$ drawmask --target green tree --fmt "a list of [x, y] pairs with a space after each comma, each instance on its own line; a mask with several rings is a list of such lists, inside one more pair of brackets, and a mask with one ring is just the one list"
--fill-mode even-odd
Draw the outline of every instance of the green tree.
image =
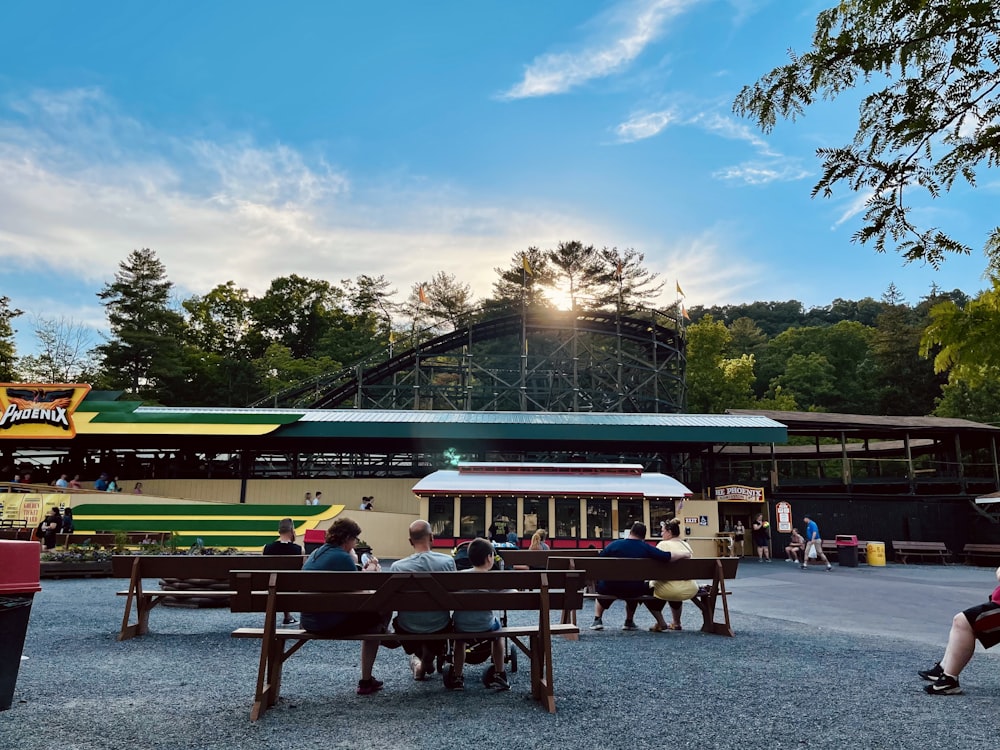
[[251, 315], [252, 299], [247, 289], [239, 287], [231, 280], [217, 286], [202, 296], [194, 296], [181, 303], [187, 314], [187, 341], [202, 350], [228, 357], [245, 358], [249, 356], [247, 337], [253, 326]]
[[167, 278], [165, 267], [151, 249], [133, 250], [126, 259], [120, 263], [113, 282], [106, 284], [98, 295], [104, 305], [110, 329], [110, 339], [95, 349], [100, 357], [100, 374], [108, 385], [125, 389], [138, 398], [170, 404], [183, 390], [182, 346], [184, 322], [180, 314], [170, 308], [171, 283]]
[[950, 382], [961, 381], [977, 387], [990, 380], [1000, 380], [1000, 338], [996, 335], [1000, 328], [1000, 275], [991, 278], [991, 286], [962, 306], [949, 299], [935, 305], [929, 310], [930, 321], [920, 340], [920, 353], [926, 357], [933, 357], [934, 372], [948, 372]]
[[819, 326], [788, 329], [771, 340], [758, 361], [758, 388], [763, 382], [772, 394], [776, 385], [785, 386], [785, 391], [793, 389], [782, 378], [794, 356], [808, 359], [797, 361], [799, 369], [817, 366], [820, 356], [830, 367], [836, 382], [831, 389], [817, 383], [811, 390], [812, 397], [820, 400], [805, 400], [801, 392], [792, 392], [801, 408], [833, 412], [870, 414], [875, 410], [874, 373], [870, 349], [875, 330], [854, 322], [843, 321], [831, 326]]
[[555, 249], [546, 252], [553, 271], [552, 289], [567, 295], [573, 310], [592, 307], [600, 292], [600, 287], [606, 280], [603, 274], [603, 264], [597, 248], [592, 245], [585, 245], [579, 241], [559, 242]]
[[345, 296], [343, 291], [324, 280], [311, 279], [293, 274], [274, 279], [263, 296], [252, 301], [251, 307], [256, 326], [252, 333], [254, 357], [260, 357], [270, 344], [278, 343], [287, 348], [295, 359], [311, 358], [317, 352], [320, 342], [330, 329], [335, 311], [343, 312]]
[[548, 254], [537, 247], [532, 246], [525, 251], [519, 251], [511, 257], [510, 265], [506, 267], [495, 267], [498, 278], [493, 285], [492, 306], [511, 307], [523, 304], [530, 306], [548, 306], [544, 292], [546, 288], [551, 288], [555, 277]]
[[16, 332], [12, 324], [13, 319], [23, 314], [21, 310], [10, 307], [10, 297], [0, 296], [0, 378], [7, 382], [15, 381], [17, 378], [15, 370], [16, 356], [16, 348], [14, 337]]
[[620, 250], [616, 247], [602, 249], [600, 255], [604, 263], [603, 277], [608, 280], [608, 291], [604, 297], [603, 304], [615, 305], [625, 309], [648, 304], [660, 295], [665, 282], [659, 279], [659, 274], [646, 269], [644, 254], [631, 248]]
[[[845, 0], [818, 14], [811, 50], [803, 54], [790, 53], [790, 63], [777, 67], [740, 92], [733, 109], [770, 133], [779, 118], [796, 119], [818, 99], [832, 99], [860, 85], [874, 85], [859, 106], [858, 126], [852, 143], [841, 147], [817, 149], [824, 168], [812, 194], [830, 196], [838, 185], [867, 195], [863, 226], [854, 234], [854, 241], [873, 242], [875, 250], [883, 253], [891, 242], [907, 261], [922, 260], [936, 267], [948, 253], [969, 253], [969, 247], [935, 227], [921, 227], [914, 219], [910, 191], [921, 190], [933, 199], [950, 190], [959, 178], [975, 186], [977, 168], [998, 166], [1000, 159], [1000, 4], [992, 0]], [[988, 258], [1000, 252], [1000, 230], [993, 228], [984, 244]]]
[[977, 385], [971, 385], [966, 382], [958, 381], [947, 383], [942, 389], [942, 395], [935, 407], [934, 416], [966, 419], [994, 425], [1000, 424], [1000, 380], [985, 380]]
[[940, 397], [945, 378], [936, 375], [930, 362], [920, 356], [919, 347], [921, 335], [925, 322], [918, 311], [904, 304], [891, 304], [887, 298], [882, 313], [878, 316], [871, 348], [875, 373], [874, 380], [878, 393], [877, 413], [887, 415], [929, 415], [934, 408], [935, 399]]
[[687, 411], [694, 413], [722, 413], [731, 408], [749, 408], [753, 403], [751, 386], [754, 380], [754, 362], [752, 357], [744, 355], [737, 358], [729, 358], [724, 355], [730, 344], [731, 336], [724, 323], [714, 320], [710, 315], [687, 327]]

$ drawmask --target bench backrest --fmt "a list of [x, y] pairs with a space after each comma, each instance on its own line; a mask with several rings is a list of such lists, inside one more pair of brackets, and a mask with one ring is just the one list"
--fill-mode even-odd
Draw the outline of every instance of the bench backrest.
[[232, 570], [300, 570], [306, 557], [295, 555], [282, 556], [244, 555], [113, 555], [112, 560], [112, 577], [131, 578], [137, 572], [136, 578], [219, 579], [228, 580]]
[[565, 566], [584, 572], [588, 580], [628, 581], [641, 580], [676, 580], [699, 579], [735, 579], [737, 572], [739, 558], [694, 558], [669, 562], [647, 558], [584, 557], [586, 558], [550, 558], [548, 562], [548, 570], [555, 570]]
[[893, 549], [913, 549], [920, 550], [920, 549], [933, 551], [942, 550], [946, 550], [946, 545], [942, 542], [923, 542], [899, 541], [893, 540], [892, 545]]
[[524, 565], [534, 568], [546, 568], [549, 557], [595, 557], [600, 554], [600, 549], [565, 549], [535, 550], [504, 548], [498, 548], [497, 551], [504, 561], [508, 569], [515, 565]]
[[319, 571], [282, 571], [234, 570], [229, 577], [234, 594], [229, 603], [233, 612], [262, 612], [269, 611], [342, 612], [439, 611], [578, 609], [582, 607], [583, 573], [534, 571], [362, 573]]
[[973, 552], [977, 551], [984, 552], [1000, 552], [1000, 544], [976, 543], [969, 543], [964, 546], [964, 552]]

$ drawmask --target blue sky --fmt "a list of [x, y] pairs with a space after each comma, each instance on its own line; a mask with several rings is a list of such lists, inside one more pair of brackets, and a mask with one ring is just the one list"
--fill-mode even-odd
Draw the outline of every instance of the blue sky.
[[[859, 197], [844, 190], [830, 199], [808, 197], [819, 170], [814, 149], [850, 141], [857, 98], [820, 105], [766, 137], [730, 112], [739, 89], [786, 59], [786, 49], [807, 50], [816, 14], [834, 0], [493, 0], [428, 2], [52, 2], [8, 2], [0, 6], [0, 292], [28, 314], [16, 321], [21, 354], [33, 348], [31, 317], [64, 318], [102, 329], [105, 321], [96, 295], [131, 250], [150, 246], [164, 262], [179, 299], [231, 280], [259, 295], [276, 276], [294, 273], [336, 282], [363, 273], [387, 276], [403, 299], [411, 287], [443, 269], [487, 297], [498, 267], [527, 246], [552, 247], [565, 240], [638, 249], [667, 282], [663, 305], [673, 304], [676, 281], [692, 306], [797, 298], [810, 307], [841, 298], [880, 297], [891, 282], [914, 304], [932, 285], [974, 293], [982, 287], [983, 256], [949, 259], [940, 271], [850, 243], [859, 223]], [[960, 185], [942, 200], [921, 204], [918, 217], [979, 249], [994, 217], [999, 183], [984, 178], [975, 191]]]

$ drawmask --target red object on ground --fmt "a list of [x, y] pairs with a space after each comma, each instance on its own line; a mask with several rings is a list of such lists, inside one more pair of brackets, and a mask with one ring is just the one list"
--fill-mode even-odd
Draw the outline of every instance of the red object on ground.
[[37, 542], [25, 541], [0, 540], [0, 594], [32, 594], [41, 591], [40, 582], [40, 546]]

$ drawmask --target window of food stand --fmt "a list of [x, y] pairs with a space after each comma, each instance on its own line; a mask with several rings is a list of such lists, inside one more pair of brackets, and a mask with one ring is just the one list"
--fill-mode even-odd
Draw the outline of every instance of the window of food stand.
[[433, 534], [438, 537], [454, 537], [454, 502], [453, 498], [439, 498], [435, 497], [430, 499], [429, 503], [428, 520], [431, 525]]
[[537, 529], [545, 529], [547, 532], [550, 528], [549, 521], [549, 498], [545, 497], [540, 498], [532, 497], [525, 497], [523, 503], [524, 512], [523, 517], [523, 535], [529, 538]]
[[610, 538], [614, 532], [611, 520], [611, 501], [607, 499], [588, 499], [587, 504], [587, 526], [585, 530], [585, 538]]
[[557, 537], [572, 538], [579, 538], [579, 512], [580, 504], [578, 498], [555, 498], [555, 529]]
[[660, 523], [672, 521], [675, 516], [675, 501], [672, 499], [651, 499], [649, 503], [651, 528], [649, 530], [649, 536], [657, 539], [660, 535]]
[[625, 537], [633, 524], [638, 521], [643, 521], [643, 500], [639, 499], [623, 499], [618, 501], [618, 517], [619, 537]]
[[470, 498], [462, 497], [460, 507], [460, 520], [461, 524], [460, 535], [463, 538], [486, 537], [486, 505], [485, 498]]

